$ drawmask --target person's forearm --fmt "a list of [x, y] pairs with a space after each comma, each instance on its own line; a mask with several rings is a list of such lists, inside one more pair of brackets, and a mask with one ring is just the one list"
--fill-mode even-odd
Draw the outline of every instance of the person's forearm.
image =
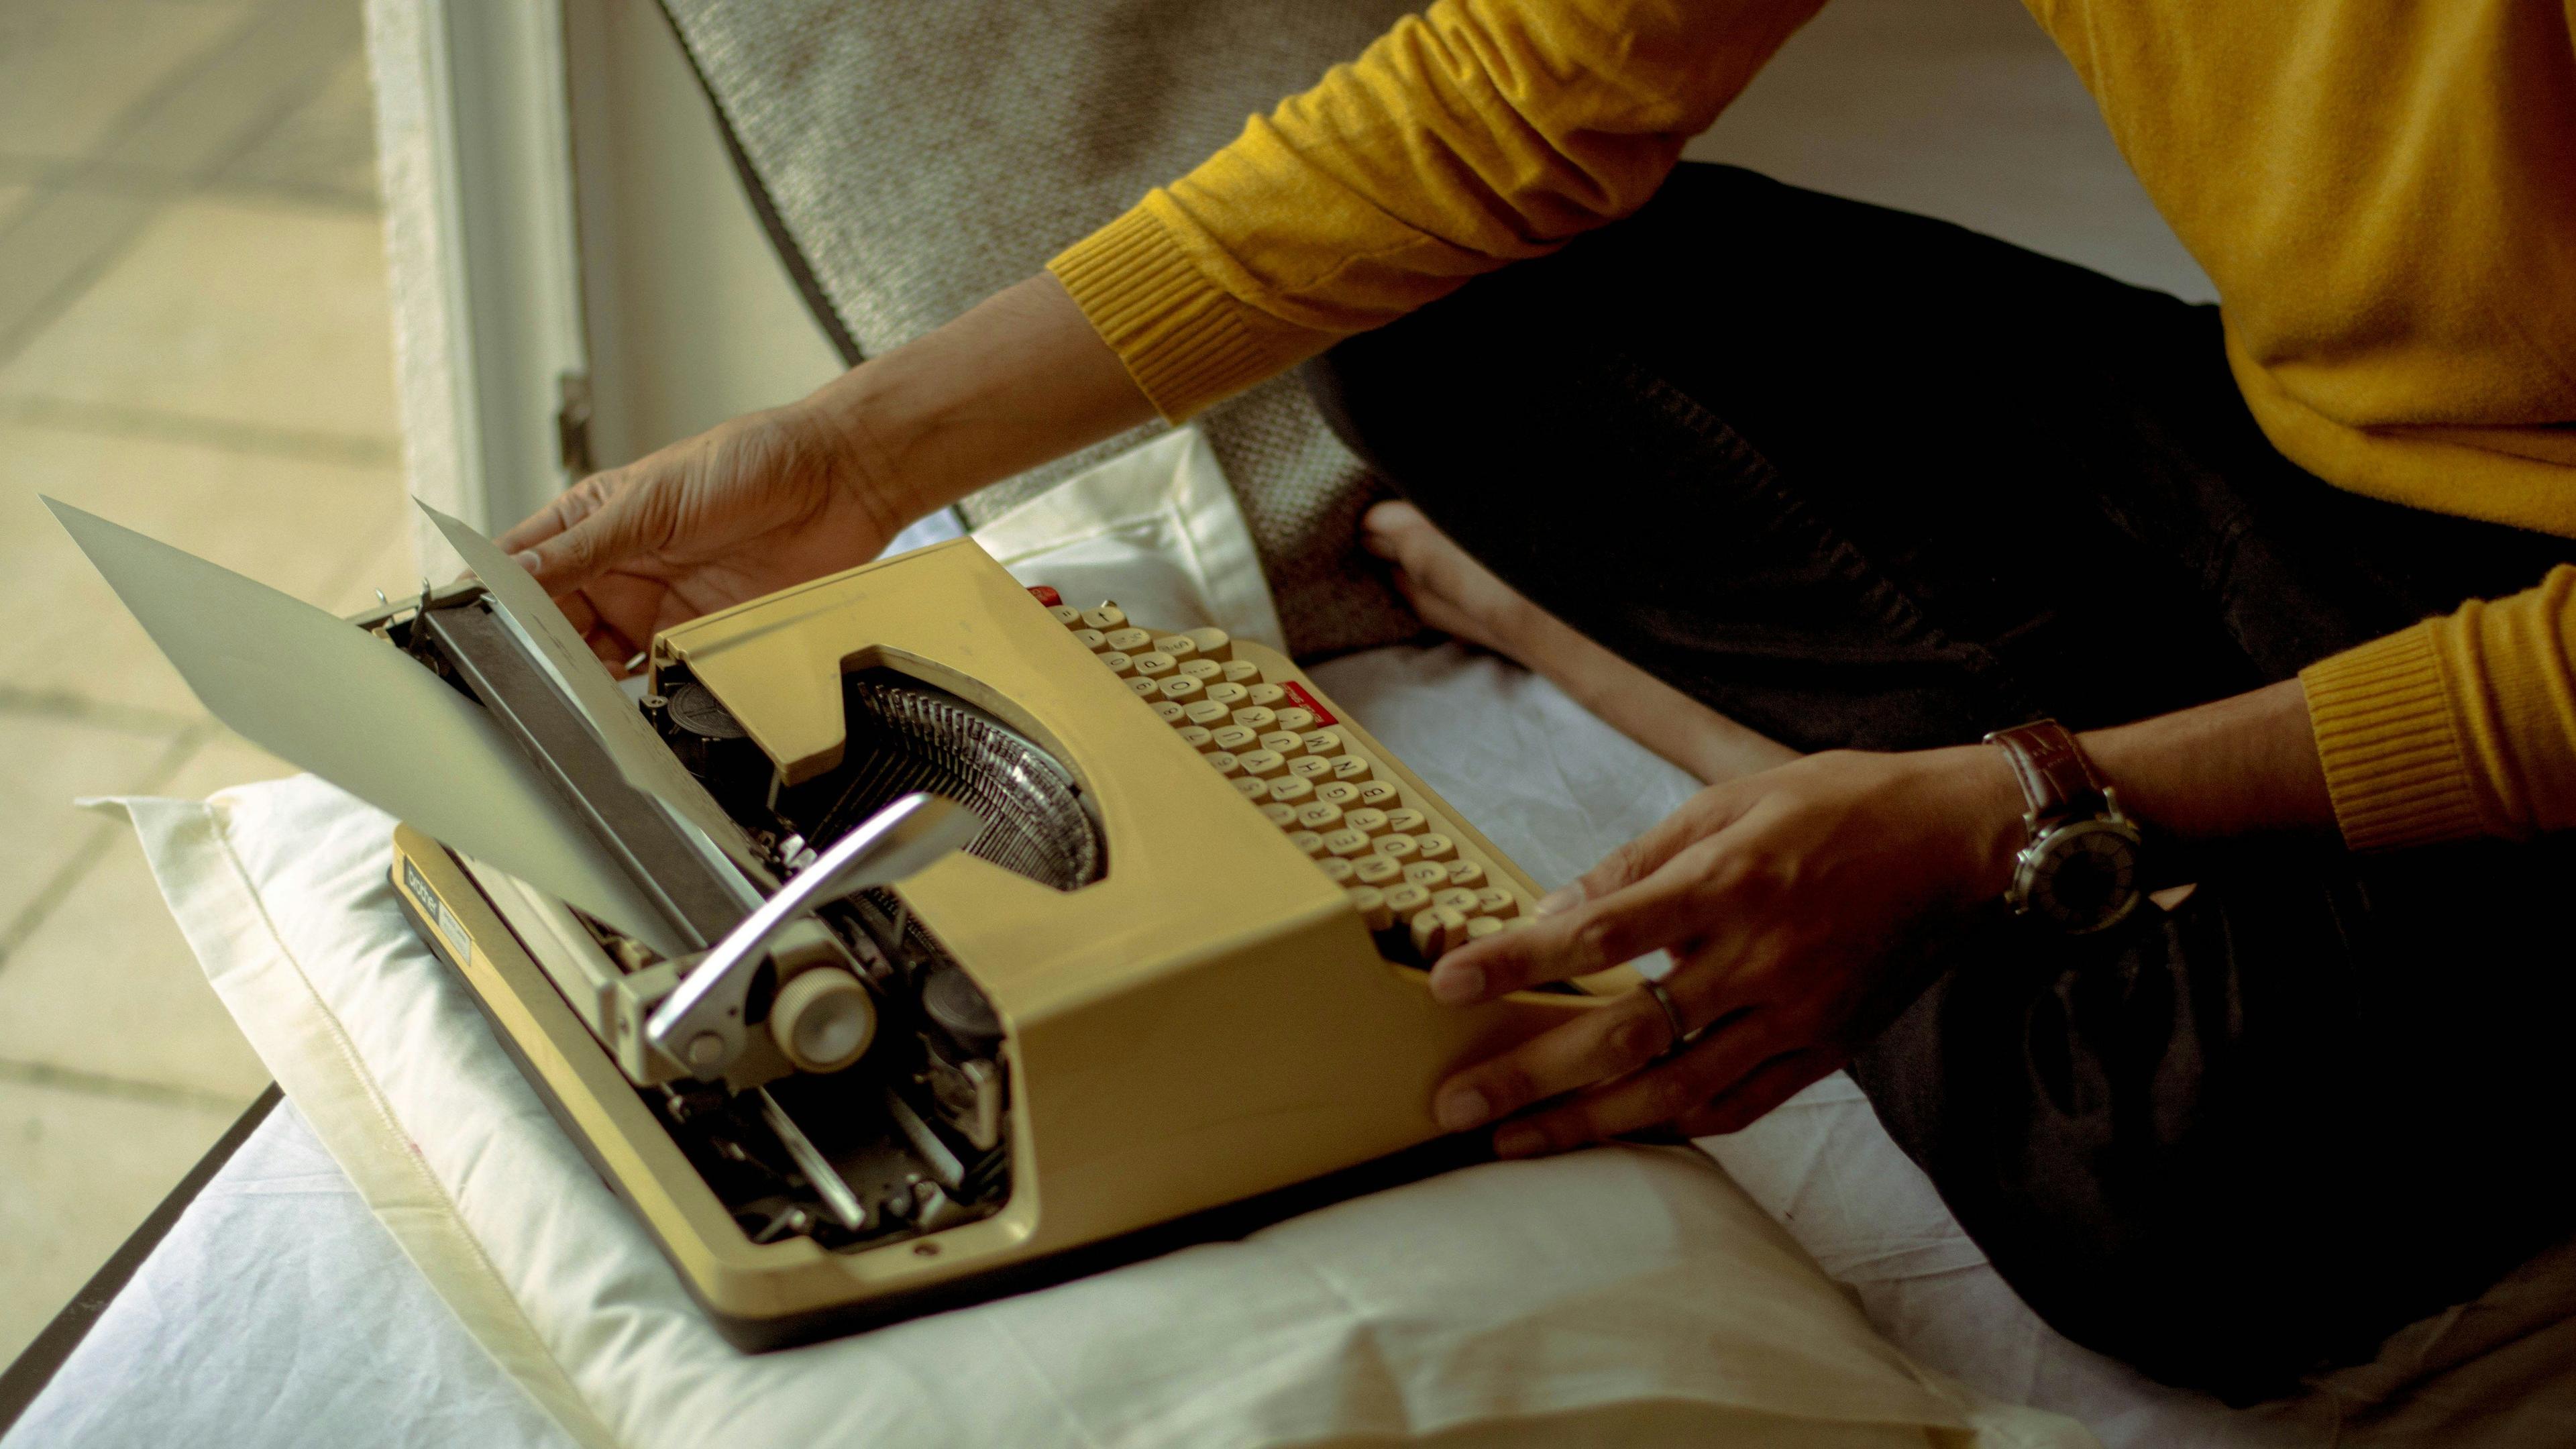
[[2099, 774], [2117, 791], [2123, 810], [2175, 838], [2200, 839], [2276, 830], [2333, 830], [2336, 822], [2302, 688], [2294, 679], [2220, 701], [2133, 724], [2084, 733], [2079, 738]]
[[1042, 273], [997, 294], [923, 337], [863, 363], [804, 401], [841, 441], [855, 478], [898, 528], [985, 486], [1152, 419], [1155, 412], [1120, 361], [1053, 277]]

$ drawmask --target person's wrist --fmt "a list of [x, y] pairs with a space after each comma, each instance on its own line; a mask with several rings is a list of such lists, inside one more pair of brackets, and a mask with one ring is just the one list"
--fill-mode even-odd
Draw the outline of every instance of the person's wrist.
[[1992, 745], [1976, 744], [1926, 751], [1927, 765], [1937, 773], [1944, 801], [1942, 813], [1953, 825], [1953, 867], [1962, 904], [1977, 905], [2002, 898], [2011, 885], [2017, 854], [2028, 841], [2027, 804], [2004, 753]]
[[865, 363], [788, 406], [827, 458], [827, 476], [880, 534], [879, 546], [940, 505], [924, 499], [921, 481], [900, 461], [907, 451], [882, 399], [876, 397], [868, 375], [875, 363]]

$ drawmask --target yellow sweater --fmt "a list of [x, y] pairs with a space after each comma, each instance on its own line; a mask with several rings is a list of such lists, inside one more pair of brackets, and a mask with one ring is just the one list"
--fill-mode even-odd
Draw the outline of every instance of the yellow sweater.
[[[2283, 453], [2331, 483], [2383, 499], [2576, 536], [2576, 0], [2027, 0], [2091, 89], [2123, 151], [2170, 223], [2220, 288], [2230, 364], [2257, 419]], [[1643, 204], [1681, 152], [1823, 0], [1437, 0], [1189, 173], [1050, 264], [1164, 415], [1178, 419], [1513, 260], [1542, 254]], [[2523, 594], [2433, 621], [2312, 666], [2302, 674], [2341, 825], [2354, 847], [2388, 847], [2482, 834], [2521, 836], [2576, 824], [2576, 568]]]

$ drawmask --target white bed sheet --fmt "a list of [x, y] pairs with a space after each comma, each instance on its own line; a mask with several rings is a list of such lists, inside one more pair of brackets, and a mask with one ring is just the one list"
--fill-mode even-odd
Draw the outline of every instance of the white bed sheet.
[[[186, 1216], [11, 1436], [8, 1443], [560, 1443], [558, 1434], [456, 1325], [290, 1108], [263, 1127]], [[2050, 1333], [1999, 1281], [1843, 1077], [1817, 1085], [1750, 1132], [1704, 1145], [1839, 1278], [1852, 1285], [1875, 1323], [1918, 1359], [1999, 1397], [2071, 1412], [2116, 1446], [2298, 1443], [2279, 1424], [2224, 1412], [2208, 1400], [2159, 1387]], [[1677, 804], [1692, 788], [1687, 778], [1592, 719], [1551, 687], [1491, 658], [1447, 646], [1377, 651], [1320, 667], [1318, 681], [1546, 884], [1564, 880]]]

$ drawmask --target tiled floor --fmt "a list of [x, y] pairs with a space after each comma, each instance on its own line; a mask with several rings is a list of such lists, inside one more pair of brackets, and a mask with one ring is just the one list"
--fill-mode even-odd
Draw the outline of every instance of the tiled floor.
[[0, 1363], [15, 1355], [264, 1085], [268, 1077], [205, 984], [123, 825], [73, 809], [75, 795], [131, 793], [191, 795], [288, 771], [210, 720], [37, 502], [44, 493], [75, 503], [340, 612], [410, 578], [358, 0], [0, 0], [0, 657]]

